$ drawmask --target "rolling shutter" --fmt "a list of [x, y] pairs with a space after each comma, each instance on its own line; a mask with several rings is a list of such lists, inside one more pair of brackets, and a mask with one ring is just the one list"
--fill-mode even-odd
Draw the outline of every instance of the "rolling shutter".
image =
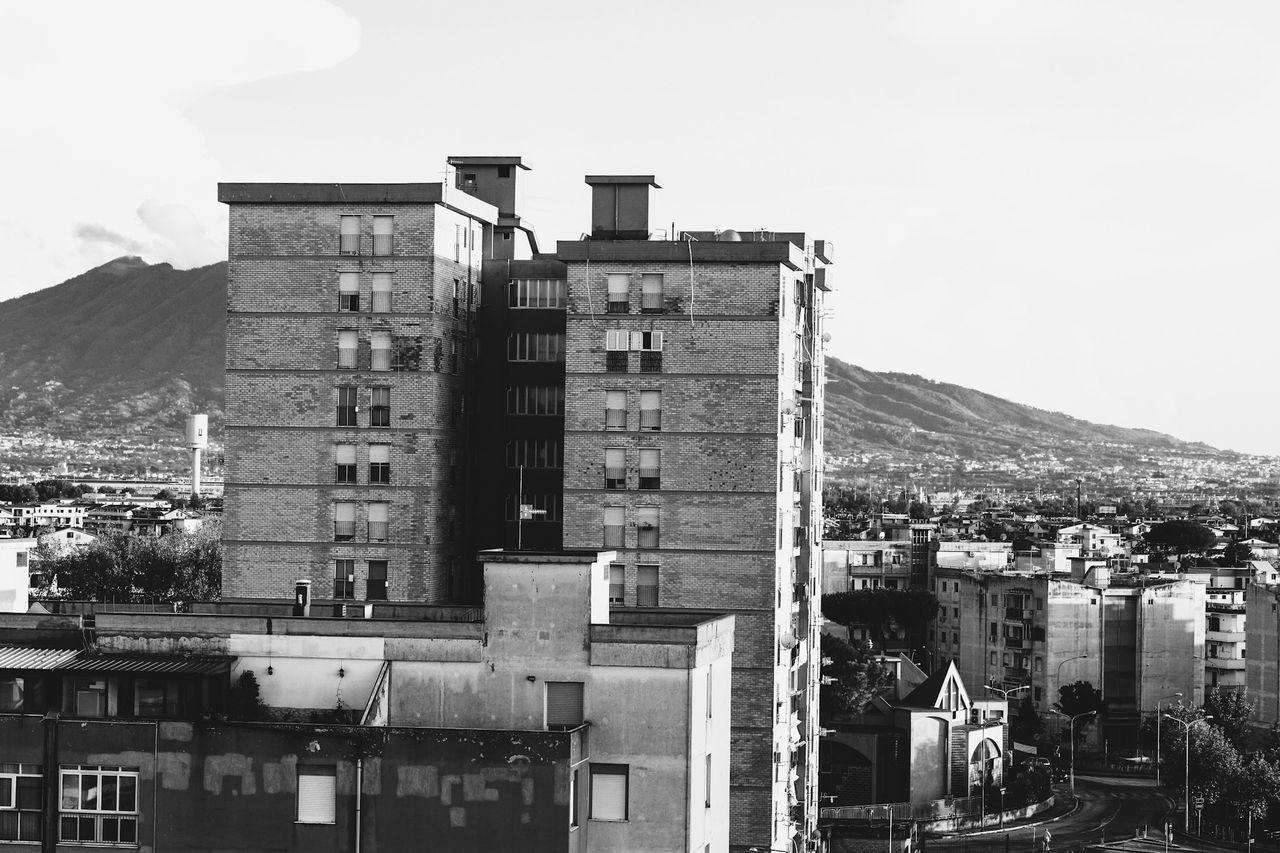
[[297, 805], [297, 823], [330, 824], [335, 823], [336, 784], [336, 772], [334, 767], [298, 767]]
[[546, 697], [547, 705], [546, 716], [548, 729], [556, 729], [573, 728], [583, 723], [583, 682], [552, 682], [546, 683]]

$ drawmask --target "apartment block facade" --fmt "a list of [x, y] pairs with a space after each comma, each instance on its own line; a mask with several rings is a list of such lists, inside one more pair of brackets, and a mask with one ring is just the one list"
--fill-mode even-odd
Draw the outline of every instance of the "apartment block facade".
[[471, 569], [464, 528], [467, 376], [485, 228], [498, 218], [495, 207], [442, 184], [220, 184], [219, 199], [230, 207], [227, 335], [224, 595], [232, 599], [289, 597], [298, 578], [312, 579], [317, 600], [331, 597], [339, 610], [351, 601], [446, 601]]

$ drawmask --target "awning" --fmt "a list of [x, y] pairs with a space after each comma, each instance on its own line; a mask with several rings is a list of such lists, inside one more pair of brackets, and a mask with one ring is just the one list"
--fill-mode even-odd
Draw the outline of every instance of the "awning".
[[80, 649], [50, 648], [43, 648], [23, 646], [0, 646], [0, 670], [46, 670], [59, 668], [63, 664], [73, 659], [80, 653]]
[[55, 667], [60, 670], [78, 672], [99, 672], [129, 674], [167, 674], [215, 675], [229, 673], [232, 657], [191, 657], [115, 654], [88, 654], [65, 662]]

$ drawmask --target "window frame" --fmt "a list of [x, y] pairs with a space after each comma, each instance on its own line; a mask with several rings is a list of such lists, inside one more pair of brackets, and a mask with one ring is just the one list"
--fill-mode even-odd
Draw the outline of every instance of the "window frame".
[[[590, 793], [588, 815], [588, 819], [615, 822], [624, 822], [629, 820], [629, 765], [621, 764], [596, 763], [592, 762], [589, 767], [590, 771], [589, 775]], [[596, 776], [622, 777], [622, 804], [621, 817], [596, 815], [598, 810]]]
[[[98, 844], [137, 847], [140, 816], [138, 806], [140, 769], [120, 766], [84, 765], [60, 765], [59, 770], [59, 806], [58, 839], [60, 843]], [[108, 790], [105, 783], [106, 778], [115, 778], [114, 793], [116, 808], [102, 809], [103, 794]], [[121, 808], [125, 787], [132, 788], [132, 809]], [[116, 839], [105, 838], [104, 827], [115, 821]], [[74, 804], [68, 805], [68, 781], [74, 777]], [[132, 840], [122, 840], [120, 830], [127, 825], [132, 825]], [[96, 808], [86, 808], [86, 792], [91, 792], [96, 799]], [[67, 836], [68, 821], [73, 821], [76, 831], [72, 839]], [[88, 826], [93, 826], [92, 838], [83, 838], [81, 830]], [[97, 784], [86, 789], [85, 782], [96, 778]]]
[[[298, 764], [297, 769], [297, 781], [295, 797], [295, 824], [324, 826], [336, 824], [337, 810], [336, 798], [337, 792], [336, 766], [332, 765], [306, 764]], [[332, 780], [332, 787], [333, 795], [329, 801], [329, 811], [327, 819], [305, 819], [302, 813], [303, 801], [304, 777], [327, 780]]]

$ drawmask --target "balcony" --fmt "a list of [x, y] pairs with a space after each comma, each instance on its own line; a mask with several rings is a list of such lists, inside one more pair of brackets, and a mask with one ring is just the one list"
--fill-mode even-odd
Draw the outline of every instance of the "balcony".
[[607, 548], [619, 548], [624, 547], [624, 525], [604, 525], [604, 538], [603, 545]]
[[1006, 607], [1004, 618], [1007, 621], [1022, 622], [1034, 620], [1034, 610], [1029, 610], [1018, 607]]
[[627, 414], [626, 409], [613, 409], [607, 408], [605, 411], [605, 425], [607, 429], [626, 429], [627, 423]]
[[1241, 658], [1218, 658], [1208, 657], [1205, 662], [1206, 668], [1220, 670], [1244, 670], [1246, 661]]
[[645, 430], [661, 430], [661, 409], [642, 409], [640, 412], [640, 429]]

